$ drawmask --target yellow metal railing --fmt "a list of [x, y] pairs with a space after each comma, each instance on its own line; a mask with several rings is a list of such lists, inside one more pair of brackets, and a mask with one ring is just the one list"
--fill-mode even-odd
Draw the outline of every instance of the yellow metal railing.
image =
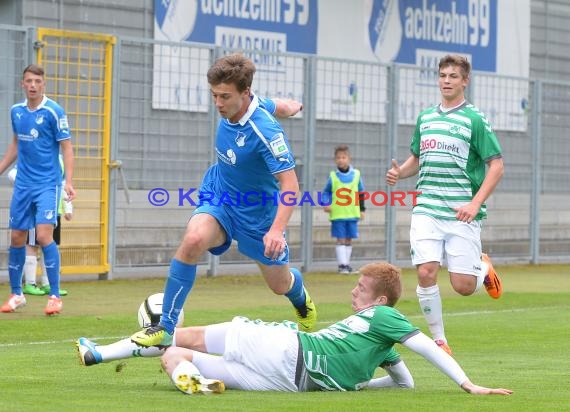
[[73, 182], [77, 195], [74, 205], [74, 216], [70, 222], [62, 220], [60, 253], [62, 265], [61, 274], [82, 274], [105, 273], [109, 272], [108, 249], [110, 136], [111, 124], [111, 98], [113, 45], [117, 42], [115, 36], [45, 28], [39, 28], [38, 32], [37, 51], [37, 63], [44, 67], [46, 74], [46, 94], [60, 104], [66, 110], [70, 125], [75, 157], [75, 164]]

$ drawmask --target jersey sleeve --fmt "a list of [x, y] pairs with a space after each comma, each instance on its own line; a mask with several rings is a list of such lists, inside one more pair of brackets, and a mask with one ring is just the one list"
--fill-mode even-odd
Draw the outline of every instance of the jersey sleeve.
[[16, 129], [15, 119], [16, 117], [16, 110], [17, 110], [15, 106], [14, 105], [11, 109], [11, 122], [13, 135], [15, 135], [15, 137], [18, 133]]
[[266, 130], [270, 134], [265, 137], [263, 155], [266, 164], [270, 173], [275, 174], [280, 173], [295, 167], [295, 163], [292, 151], [285, 133], [281, 130]]
[[381, 367], [393, 365], [399, 362], [400, 360], [400, 355], [394, 347], [392, 347], [387, 354], [385, 358], [381, 364], [379, 366]]
[[265, 109], [270, 113], [274, 115], [277, 107], [275, 103], [272, 99], [264, 98], [258, 96], [259, 104], [259, 106]]
[[326, 184], [325, 185], [323, 189], [323, 192], [326, 193], [330, 195], [332, 195], [332, 180], [329, 173]]
[[375, 320], [377, 322], [377, 326], [383, 336], [390, 341], [400, 343], [407, 339], [411, 335], [415, 334], [418, 328], [412, 325], [405, 317], [405, 316], [395, 309], [387, 306], [381, 306], [376, 309]]
[[471, 143], [479, 155], [484, 161], [488, 161], [492, 159], [501, 157], [501, 147], [495, 134], [491, 126], [486, 118], [482, 113], [474, 119], [474, 136], [472, 136], [472, 143]]
[[358, 190], [362, 192], [363, 191], [365, 190], [365, 187], [362, 175], [360, 175], [358, 186]]
[[332, 180], [329, 172], [329, 175], [327, 179], [327, 181], [323, 189], [321, 201], [321, 205], [324, 206], [330, 206], [332, 203]]
[[416, 126], [413, 133], [411, 138], [410, 149], [411, 153], [416, 157], [420, 157], [420, 126], [421, 112], [417, 119]]
[[71, 135], [69, 125], [68, 118], [63, 108], [59, 105], [54, 107], [53, 111], [54, 115], [55, 129], [57, 130], [56, 135], [56, 140], [59, 141], [70, 139]]
[[268, 171], [272, 174], [277, 174], [295, 167], [294, 157], [287, 137], [283, 129], [278, 121], [273, 115], [276, 108], [275, 104], [271, 99], [261, 98], [257, 96], [258, 106], [249, 121], [255, 134], [259, 137], [257, 149], [261, 155]]

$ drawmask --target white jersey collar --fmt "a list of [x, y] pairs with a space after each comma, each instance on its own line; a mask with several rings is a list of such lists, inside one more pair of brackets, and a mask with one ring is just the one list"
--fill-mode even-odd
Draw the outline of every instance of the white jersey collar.
[[242, 126], [247, 122], [252, 115], [255, 110], [259, 107], [259, 100], [257, 96], [251, 93], [250, 98], [251, 100], [247, 110], [243, 116], [239, 119], [238, 123]]
[[450, 112], [457, 109], [466, 104], [466, 100], [464, 99], [462, 102], [457, 105], [453, 107], [445, 108], [443, 107], [442, 103], [439, 104], [439, 108], [440, 112], [445, 113]]
[[28, 99], [25, 99], [24, 104], [28, 111], [33, 112], [34, 112], [42, 108], [46, 103], [48, 99], [46, 95], [43, 95], [42, 101], [40, 103], [35, 109], [30, 109], [28, 105]]

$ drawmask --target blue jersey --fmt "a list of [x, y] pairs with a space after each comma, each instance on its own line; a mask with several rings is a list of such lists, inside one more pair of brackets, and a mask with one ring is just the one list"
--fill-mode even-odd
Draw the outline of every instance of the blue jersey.
[[274, 175], [294, 168], [295, 164], [288, 140], [281, 126], [273, 115], [276, 108], [274, 101], [252, 96], [248, 110], [237, 123], [232, 123], [227, 119], [221, 119], [217, 132], [215, 149], [218, 161], [206, 174], [204, 181], [209, 183], [201, 189], [214, 192], [215, 198], [231, 208], [231, 213], [237, 213], [239, 217], [239, 224], [257, 228], [267, 228], [272, 224], [279, 202], [279, 183]]
[[18, 177], [15, 186], [25, 188], [50, 185], [59, 185], [61, 181], [61, 171], [58, 157], [60, 148], [60, 142], [71, 138], [67, 117], [62, 107], [54, 101], [45, 96], [39, 106], [33, 111], [27, 107], [27, 101], [12, 106], [11, 117], [13, 132], [18, 140], [18, 153], [17, 157]]

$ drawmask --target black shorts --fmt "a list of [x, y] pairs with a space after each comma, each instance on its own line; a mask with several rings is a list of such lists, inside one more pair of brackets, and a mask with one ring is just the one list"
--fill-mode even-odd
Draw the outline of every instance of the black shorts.
[[[60, 244], [61, 234], [61, 217], [59, 214], [57, 218], [57, 223], [54, 228], [53, 235], [54, 242], [58, 245]], [[28, 234], [26, 244], [30, 246], [38, 246], [38, 240], [37, 242], [36, 232], [35, 228], [28, 230]], [[30, 237], [34, 238], [33, 239], [32, 244], [30, 241]]]

